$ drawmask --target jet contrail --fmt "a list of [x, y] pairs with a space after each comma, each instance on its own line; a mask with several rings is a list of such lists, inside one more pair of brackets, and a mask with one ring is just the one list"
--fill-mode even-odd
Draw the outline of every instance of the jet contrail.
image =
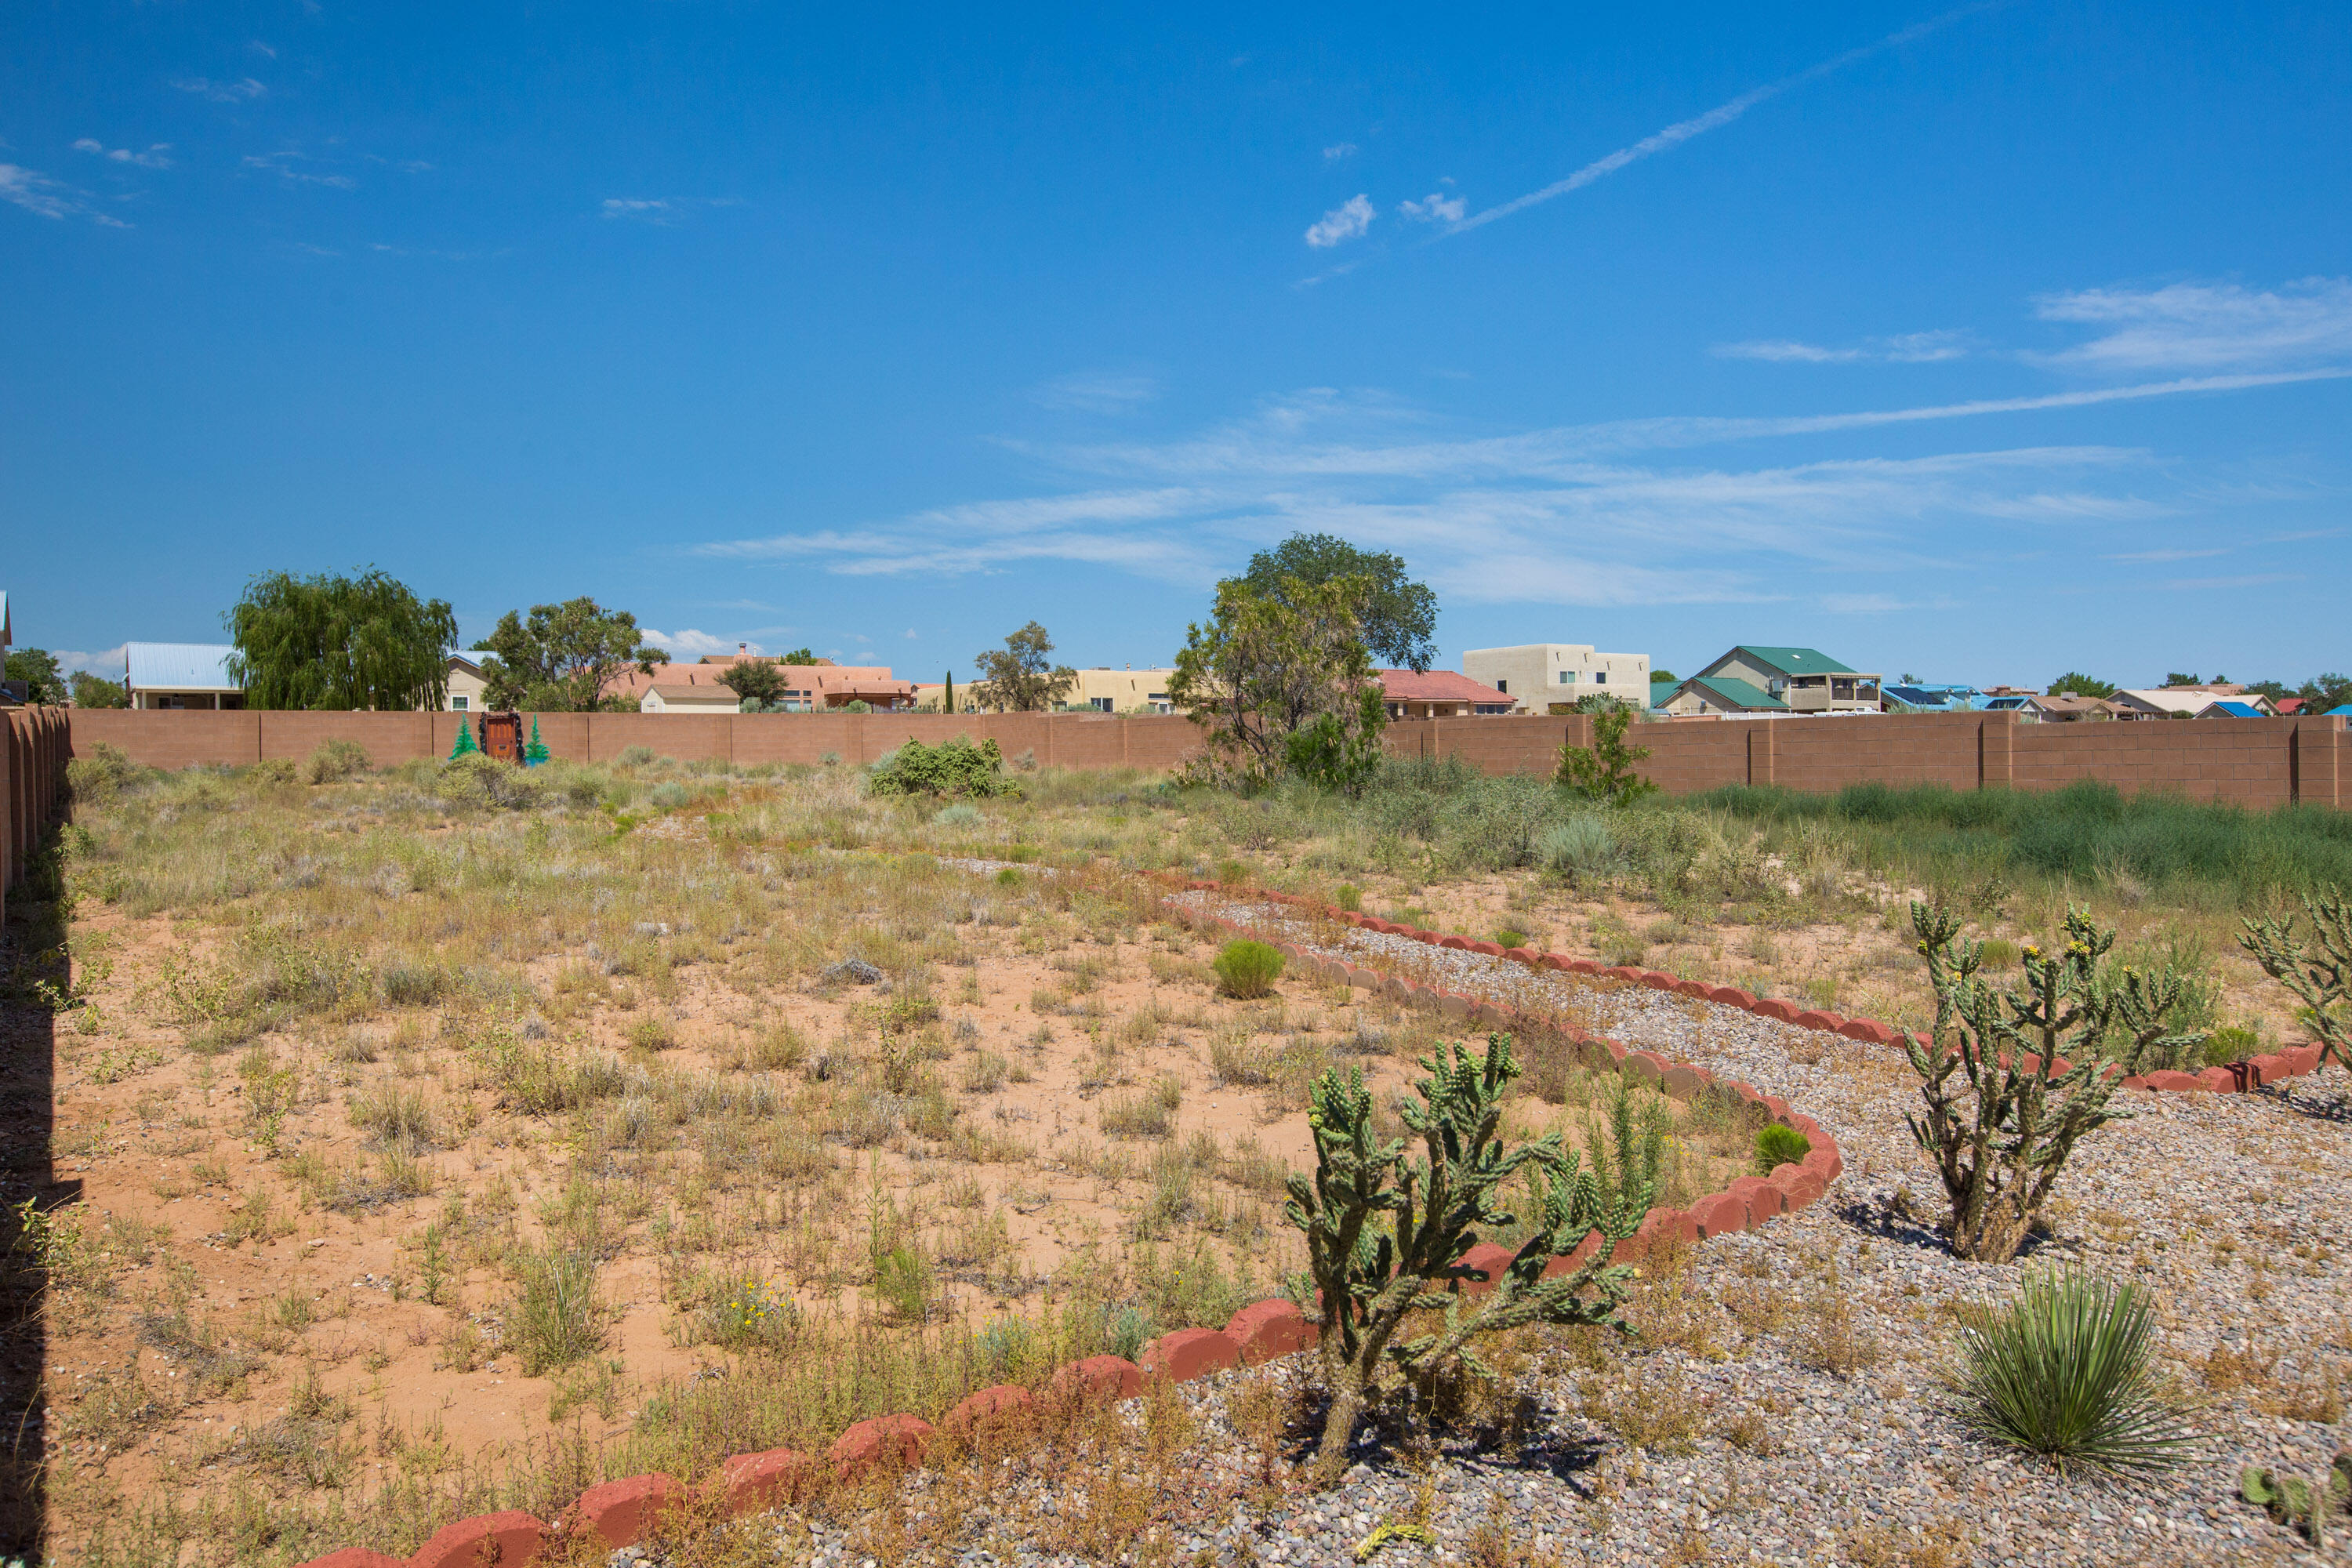
[[1756, 105], [1872, 55], [1917, 39], [1966, 16], [1993, 8], [2003, 0], [1990, 0], [1952, 10], [1743, 94], [1700, 115], [1675, 124], [1583, 166], [1568, 176], [1543, 188], [1474, 215], [1444, 230], [1447, 235], [1463, 233], [1578, 189], [1642, 159], [1667, 151], [1707, 132], [1734, 121]]

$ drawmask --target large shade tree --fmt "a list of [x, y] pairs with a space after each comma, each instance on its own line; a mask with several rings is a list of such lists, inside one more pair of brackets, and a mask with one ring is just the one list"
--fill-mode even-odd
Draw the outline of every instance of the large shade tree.
[[718, 682], [732, 689], [750, 711], [760, 711], [778, 700], [786, 687], [786, 679], [779, 663], [764, 658], [740, 658], [716, 676]]
[[63, 705], [67, 696], [66, 683], [58, 658], [47, 650], [37, 648], [24, 648], [10, 652], [5, 658], [5, 680], [25, 683], [27, 689], [26, 700], [32, 704]]
[[1397, 554], [1365, 551], [1328, 533], [1296, 533], [1270, 550], [1254, 554], [1242, 582], [1258, 595], [1282, 600], [1291, 591], [1285, 585], [1293, 583], [1312, 590], [1344, 578], [1361, 579], [1359, 616], [1360, 640], [1373, 658], [1388, 666], [1425, 672], [1435, 658], [1434, 634], [1437, 603], [1433, 590], [1408, 577], [1405, 561]]
[[1034, 619], [1006, 637], [1004, 648], [982, 651], [975, 661], [982, 678], [972, 686], [972, 694], [982, 707], [1002, 711], [1036, 711], [1048, 710], [1064, 700], [1076, 682], [1076, 671], [1068, 667], [1053, 665], [1048, 657], [1055, 647], [1045, 628]]
[[1346, 577], [1313, 586], [1287, 578], [1277, 594], [1259, 593], [1239, 578], [1222, 583], [1210, 622], [1190, 626], [1169, 685], [1170, 698], [1208, 735], [1210, 769], [1250, 788], [1290, 771], [1345, 790], [1356, 790], [1377, 765], [1386, 715], [1380, 684], [1360, 633], [1360, 610], [1372, 587], [1365, 579]]
[[372, 565], [352, 576], [329, 574], [299, 576], [279, 570], [251, 578], [239, 603], [223, 616], [234, 646], [226, 666], [251, 709], [402, 710], [440, 707], [446, 689], [446, 658], [458, 635], [453, 612], [446, 600], [421, 600], [408, 586]]
[[632, 667], [647, 675], [668, 658], [667, 651], [645, 643], [631, 612], [605, 610], [585, 595], [564, 603], [533, 605], [526, 616], [510, 610], [501, 616], [489, 637], [474, 646], [489, 656], [482, 661], [486, 700], [491, 708], [554, 711], [589, 711], [629, 706], [624, 700], [606, 695], [604, 687]]

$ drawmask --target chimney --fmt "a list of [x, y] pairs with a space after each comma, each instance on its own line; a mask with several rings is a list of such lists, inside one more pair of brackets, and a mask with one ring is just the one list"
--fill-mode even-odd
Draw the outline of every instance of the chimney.
[[748, 642], [739, 642], [738, 658], [748, 656]]

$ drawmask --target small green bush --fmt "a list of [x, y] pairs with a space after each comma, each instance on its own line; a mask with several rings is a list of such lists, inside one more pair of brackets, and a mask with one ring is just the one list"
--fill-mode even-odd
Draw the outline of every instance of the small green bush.
[[1021, 887], [1024, 881], [1024, 872], [1011, 865], [998, 868], [994, 879], [997, 884], [1007, 889], [1015, 889]]
[[977, 807], [960, 802], [941, 808], [932, 818], [934, 826], [948, 827], [965, 827], [977, 825], [983, 819]]
[[912, 1247], [904, 1244], [888, 1248], [875, 1262], [875, 1289], [877, 1297], [905, 1321], [919, 1322], [926, 1317], [934, 1280], [929, 1263]]
[[1360, 889], [1352, 885], [1343, 884], [1334, 891], [1334, 903], [1338, 909], [1349, 913], [1361, 912], [1361, 894]]
[[1522, 948], [1527, 946], [1529, 939], [1528, 933], [1512, 927], [1505, 927], [1495, 931], [1491, 938], [1496, 944], [1507, 949]]
[[320, 742], [304, 762], [301, 771], [302, 782], [315, 785], [341, 781], [372, 770], [373, 761], [367, 750], [357, 742], [345, 738], [335, 738]]
[[2063, 1466], [2114, 1472], [2154, 1470], [2177, 1465], [2192, 1457], [2198, 1441], [2158, 1381], [2152, 1363], [2154, 1304], [2139, 1287], [2067, 1270], [2034, 1274], [2007, 1307], [1969, 1306], [1960, 1309], [1960, 1367], [1951, 1375], [1949, 1390], [1959, 1421], [1985, 1437], [2045, 1456]]
[[2209, 1067], [2229, 1065], [2263, 1053], [2263, 1042], [2255, 1030], [2240, 1025], [2215, 1029], [2210, 1034], [2202, 1049], [2200, 1065]]
[[472, 805], [496, 808], [522, 809], [540, 804], [547, 793], [545, 784], [528, 771], [475, 752], [441, 764], [441, 787], [450, 797]]
[[517, 1260], [521, 1287], [511, 1319], [510, 1340], [520, 1354], [524, 1376], [534, 1376], [567, 1365], [597, 1351], [604, 1343], [604, 1310], [595, 1293], [596, 1263], [592, 1254], [552, 1249], [545, 1253], [525, 1252]]
[[957, 736], [932, 748], [911, 739], [876, 764], [869, 778], [868, 792], [879, 795], [935, 795], [988, 797], [1018, 794], [1017, 786], [1004, 774], [1002, 750], [992, 738], [975, 744], [968, 736]]
[[656, 756], [650, 748], [643, 745], [633, 745], [624, 749], [614, 760], [615, 765], [631, 768], [637, 768], [651, 765]]
[[1253, 999], [1269, 994], [1284, 970], [1284, 954], [1273, 945], [1251, 939], [1239, 939], [1227, 942], [1213, 964], [1220, 981], [1220, 987], [1226, 994], [1242, 999]]
[[1810, 1140], [1801, 1132], [1782, 1123], [1773, 1122], [1759, 1130], [1754, 1139], [1754, 1159], [1757, 1173], [1767, 1175], [1780, 1163], [1799, 1164], [1811, 1151]]
[[77, 799], [101, 801], [110, 799], [125, 786], [152, 771], [131, 762], [126, 753], [117, 747], [102, 742], [93, 744], [88, 756], [77, 756], [67, 764], [67, 781], [69, 793]]

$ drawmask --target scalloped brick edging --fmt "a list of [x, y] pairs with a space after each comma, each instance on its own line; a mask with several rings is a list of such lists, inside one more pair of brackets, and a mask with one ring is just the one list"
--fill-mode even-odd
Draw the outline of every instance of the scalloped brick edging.
[[[1685, 1097], [1713, 1088], [1803, 1133], [1812, 1146], [1801, 1163], [1782, 1163], [1766, 1176], [1745, 1175], [1685, 1208], [1653, 1207], [1631, 1237], [1611, 1247], [1610, 1264], [1636, 1264], [1658, 1247], [1689, 1246], [1724, 1234], [1749, 1230], [1819, 1201], [1844, 1171], [1839, 1147], [1814, 1120], [1743, 1082], [1717, 1080], [1708, 1069], [1556, 1025], [1539, 1016], [1327, 960], [1313, 959], [1323, 977], [1412, 1003], [1440, 1005], [1448, 1016], [1491, 1027], [1552, 1031], [1564, 1035], [1585, 1059]], [[352, 1546], [310, 1560], [299, 1568], [475, 1568], [486, 1562], [519, 1568], [564, 1556], [572, 1542], [591, 1535], [607, 1550], [635, 1545], [664, 1512], [689, 1505], [698, 1490], [657, 1473], [609, 1480], [590, 1488], [551, 1525], [514, 1510], [454, 1521], [406, 1560]], [[1031, 1421], [1039, 1394], [1008, 1384], [975, 1392], [943, 1415], [939, 1428], [907, 1412], [860, 1421], [843, 1432], [820, 1460], [790, 1448], [732, 1456], [719, 1464], [705, 1492], [730, 1517], [760, 1512], [795, 1499], [825, 1467], [845, 1479], [873, 1464], [916, 1466], [936, 1434], [1017, 1429]], [[1139, 1363], [1107, 1354], [1066, 1363], [1044, 1381], [1045, 1397], [1065, 1400], [1131, 1400], [1160, 1378], [1187, 1383], [1237, 1366], [1255, 1366], [1315, 1347], [1319, 1332], [1293, 1301], [1277, 1297], [1244, 1306], [1221, 1330], [1176, 1330], [1144, 1347]], [[1694, 984], [1656, 972], [1603, 971], [1597, 964], [1454, 938], [1449, 945], [1574, 973], [1616, 973], [1675, 990]], [[1515, 1255], [1497, 1245], [1481, 1242], [1458, 1261], [1486, 1277], [1457, 1281], [1464, 1294], [1483, 1294]], [[1545, 1278], [1572, 1271], [1591, 1258], [1604, 1239], [1597, 1232], [1546, 1266]], [[1353, 922], [1437, 942], [1438, 935], [1355, 917]], [[1296, 944], [1283, 943], [1287, 958], [1307, 962]], [[1219, 915], [1210, 918], [1231, 930], [1246, 929]], [[1280, 902], [1304, 903], [1294, 896], [1265, 894]], [[1221, 889], [1214, 883], [1192, 883], [1191, 890]], [[1707, 987], [1686, 991], [1717, 1000]]]
[[[1621, 980], [1700, 999], [1792, 1025], [1882, 1047], [1904, 1044], [1906, 1034], [1880, 1021], [1798, 1006], [1782, 999], [1760, 999], [1741, 989], [1685, 979], [1664, 972], [1627, 966], [1603, 966], [1596, 962], [1478, 942], [1342, 910], [1293, 895], [1260, 889], [1247, 896], [1297, 907], [1309, 913], [1374, 932], [1401, 936], [1431, 945], [1497, 956], [1532, 968]], [[2161, 1071], [2123, 1078], [2123, 1087], [2158, 1092], [2250, 1092], [2263, 1085], [2315, 1073], [2320, 1065], [2321, 1047], [2308, 1043], [2198, 1072]], [[1276, 943], [1289, 958], [1311, 965], [1322, 978], [1439, 1007], [1454, 1017], [1508, 1013], [1489, 1004], [1304, 952], [1296, 943]], [[1231, 892], [1213, 881], [1186, 880], [1187, 891]], [[1239, 932], [1248, 928], [1218, 915], [1205, 917]], [[2065, 1058], [2053, 1058], [2053, 1075], [2072, 1066]], [[1932, 1046], [1927, 1036], [1913, 1036], [1924, 1047]]]

